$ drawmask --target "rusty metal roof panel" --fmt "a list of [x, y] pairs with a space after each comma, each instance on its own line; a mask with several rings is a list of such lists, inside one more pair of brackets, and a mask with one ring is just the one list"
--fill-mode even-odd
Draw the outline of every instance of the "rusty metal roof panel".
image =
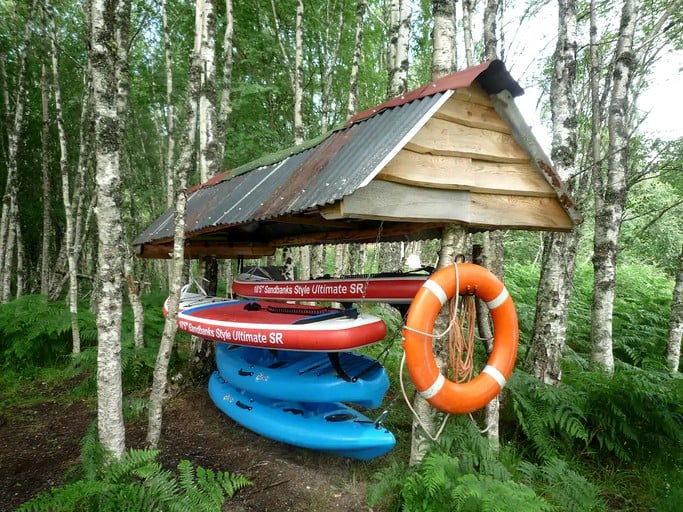
[[[429, 118], [451, 93], [440, 92], [378, 113], [332, 133], [316, 146], [291, 155], [277, 162], [252, 169], [234, 176], [226, 173], [226, 179], [217, 178], [193, 189], [187, 201], [186, 233], [190, 238], [194, 232], [210, 231], [221, 226], [241, 224], [304, 212], [311, 208], [331, 204], [367, 184]], [[135, 239], [134, 245], [173, 238], [173, 209], [170, 208]]]

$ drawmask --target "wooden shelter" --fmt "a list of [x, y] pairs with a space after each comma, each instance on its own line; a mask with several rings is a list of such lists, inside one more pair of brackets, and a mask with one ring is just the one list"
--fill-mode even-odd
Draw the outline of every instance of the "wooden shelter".
[[[435, 238], [445, 223], [459, 223], [471, 230], [512, 229], [570, 231], [581, 219], [552, 166], [513, 102], [523, 91], [511, 77], [501, 61], [491, 61], [448, 76], [357, 115], [343, 127], [305, 145], [261, 159], [218, 176], [191, 190], [188, 200], [186, 257], [209, 255], [223, 257], [272, 255], [276, 247], [322, 243], [389, 241]], [[169, 209], [149, 226], [133, 243], [142, 257], [167, 257], [171, 254], [173, 210]]]

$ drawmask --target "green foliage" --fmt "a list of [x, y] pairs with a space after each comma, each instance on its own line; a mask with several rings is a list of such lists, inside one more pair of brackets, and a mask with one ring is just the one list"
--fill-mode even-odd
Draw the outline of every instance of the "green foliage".
[[533, 488], [547, 501], [559, 509], [568, 512], [596, 512], [606, 509], [604, 502], [599, 498], [600, 488], [576, 471], [572, 469], [566, 461], [556, 458], [548, 459], [544, 464], [537, 465], [524, 461], [520, 463], [517, 469], [522, 476], [522, 481], [527, 485]]
[[17, 511], [48, 511], [53, 512], [90, 511], [164, 510], [175, 512], [195, 511], [208, 512], [221, 510], [226, 497], [233, 497], [237, 491], [250, 485], [250, 481], [245, 477], [227, 472], [211, 470], [193, 466], [188, 460], [179, 462], [177, 474], [162, 468], [157, 459], [160, 451], [132, 449], [124, 453], [120, 460], [109, 458], [96, 439], [95, 430], [92, 426], [89, 433], [85, 438], [82, 447], [81, 477], [63, 486], [40, 494], [21, 506]]
[[567, 364], [563, 385], [558, 387], [543, 384], [530, 375], [520, 371], [516, 372], [510, 382], [509, 388], [513, 411], [525, 441], [519, 445], [528, 447], [527, 455], [544, 462], [561, 457], [589, 456], [597, 461], [615, 459], [621, 462], [644, 461], [655, 458], [667, 461], [683, 453], [683, 441], [679, 435], [683, 428], [683, 380], [666, 372], [648, 371], [620, 365], [612, 376], [599, 372], [586, 372], [578, 365]]
[[[0, 367], [12, 366], [17, 367], [54, 365], [60, 357], [68, 355], [72, 349], [71, 317], [68, 309], [62, 301], [49, 302], [44, 295], [29, 295], [0, 305]], [[86, 347], [96, 341], [95, 318], [86, 308], [80, 308], [78, 319], [81, 330], [81, 344]]]
[[520, 371], [515, 371], [507, 387], [518, 426], [526, 438], [526, 442], [521, 444], [529, 450], [526, 455], [540, 461], [546, 461], [567, 452], [578, 441], [584, 443], [588, 440], [584, 417], [585, 397], [571, 386], [556, 387], [544, 384], [530, 374]]
[[458, 458], [440, 451], [435, 451], [428, 454], [419, 467], [409, 470], [395, 464], [374, 474], [379, 480], [379, 485], [370, 488], [368, 499], [370, 506], [376, 506], [382, 499], [393, 498], [388, 510], [403, 510], [413, 512], [506, 512], [512, 510], [537, 511], [551, 511], [552, 507], [536, 495], [531, 487], [508, 480], [500, 480], [485, 474], [464, 473]]

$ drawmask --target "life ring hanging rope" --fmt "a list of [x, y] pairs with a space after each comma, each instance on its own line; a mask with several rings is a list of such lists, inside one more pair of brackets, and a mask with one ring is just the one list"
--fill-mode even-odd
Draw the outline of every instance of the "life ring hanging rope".
[[[503, 283], [493, 274], [483, 267], [469, 263], [457, 263], [437, 270], [418, 291], [409, 309], [403, 331], [405, 356], [410, 376], [419, 393], [434, 407], [444, 412], [455, 414], [464, 414], [482, 408], [500, 392], [511, 375], [517, 355], [519, 333], [515, 306]], [[460, 295], [474, 294], [486, 303], [493, 321], [494, 334], [493, 349], [483, 370], [469, 382], [457, 383], [448, 379], [441, 374], [434, 357], [433, 348], [433, 332], [435, 321], [443, 305], [456, 295], [456, 286]]]

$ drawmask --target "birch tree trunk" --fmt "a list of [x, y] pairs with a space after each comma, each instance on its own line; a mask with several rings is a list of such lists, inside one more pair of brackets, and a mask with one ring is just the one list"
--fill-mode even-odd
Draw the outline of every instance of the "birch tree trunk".
[[199, 150], [198, 159], [201, 182], [205, 182], [218, 172], [220, 165], [216, 136], [216, 130], [217, 124], [215, 103], [217, 96], [215, 58], [216, 18], [214, 0], [197, 0], [196, 21], [198, 32], [195, 37], [195, 51], [199, 56], [202, 68], [198, 109]]
[[433, 47], [432, 62], [432, 77], [436, 76], [441, 77], [453, 72], [456, 67], [457, 55], [455, 49], [456, 36], [455, 15], [455, 3], [451, 0], [433, 0], [432, 5], [432, 9], [434, 20], [434, 24], [432, 40]]
[[591, 315], [591, 362], [611, 374], [614, 370], [614, 359], [612, 349], [613, 308], [616, 278], [616, 268], [618, 253], [618, 242], [627, 196], [626, 176], [628, 164], [628, 126], [629, 88], [637, 60], [633, 42], [639, 5], [638, 0], [624, 0], [621, 14], [619, 34], [613, 60], [614, 65], [608, 119], [608, 167], [606, 185], [604, 191], [596, 191], [594, 246], [594, 292]]
[[218, 159], [219, 165], [222, 165], [225, 151], [225, 139], [227, 131], [228, 118], [231, 111], [230, 102], [232, 86], [233, 56], [234, 16], [232, 0], [225, 0], [226, 16], [226, 25], [224, 35], [222, 57], [223, 69], [221, 89], [221, 94], [217, 119], [217, 128], [216, 137], [218, 148]]
[[[542, 262], [537, 294], [535, 317], [531, 340], [531, 362], [533, 374], [546, 384], [559, 385], [562, 377], [561, 361], [566, 341], [567, 315], [571, 296], [578, 236], [575, 231], [570, 233], [549, 233], [544, 238]], [[551, 156], [558, 175], [570, 187], [576, 173], [577, 125], [574, 83], [576, 71], [576, 0], [558, 0], [558, 32], [551, 83], [551, 110], [553, 134]]]
[[168, 368], [177, 330], [177, 321], [180, 292], [183, 282], [185, 224], [188, 178], [193, 169], [194, 142], [196, 138], [197, 108], [202, 68], [200, 59], [193, 53], [188, 72], [188, 88], [186, 102], [186, 124], [175, 173], [176, 178], [172, 188], [176, 193], [174, 220], [174, 246], [170, 272], [168, 316], [166, 318], [155, 365], [149, 403], [148, 431], [146, 441], [149, 448], [157, 448], [161, 434], [163, 406], [168, 380]]
[[[423, 460], [429, 446], [429, 435], [433, 435], [437, 432], [439, 420], [443, 415], [434, 409], [420, 394], [416, 393], [412, 403], [415, 414], [412, 425], [411, 450], [409, 463], [411, 466], [419, 464]], [[441, 240], [441, 245], [437, 267], [439, 269], [454, 263], [460, 255], [467, 258], [469, 237], [467, 231], [462, 225], [450, 224], [443, 229]], [[442, 340], [433, 339], [435, 359], [443, 374], [448, 355], [447, 343]], [[448, 308], [444, 308], [437, 317], [433, 332], [444, 332], [450, 322]]]
[[473, 55], [474, 47], [472, 35], [472, 18], [474, 7], [476, 0], [462, 0], [463, 9], [462, 18], [465, 59], [466, 67], [471, 67], [474, 63]]
[[61, 88], [59, 78], [59, 54], [56, 31], [50, 5], [47, 1], [45, 10], [49, 26], [52, 70], [53, 78], [53, 92], [58, 131], [60, 154], [59, 166], [62, 185], [62, 199], [64, 207], [66, 229], [64, 239], [64, 243], [66, 248], [69, 288], [68, 298], [72, 336], [72, 354], [80, 354], [80, 330], [78, 322], [78, 282], [76, 260], [74, 249], [75, 238], [74, 221], [74, 214], [71, 199], [71, 191], [67, 141], [62, 107]]
[[98, 344], [97, 372], [98, 420], [98, 430], [100, 441], [108, 452], [116, 458], [120, 458], [125, 450], [125, 432], [122, 407], [121, 350], [121, 320], [122, 314], [123, 234], [120, 208], [121, 190], [119, 161], [121, 128], [117, 111], [117, 77], [118, 57], [116, 33], [118, 0], [92, 0], [91, 9], [90, 60], [92, 64], [95, 132], [95, 144], [98, 238], [97, 284], [99, 288], [97, 314]]
[[[26, 21], [20, 61], [20, 69], [16, 86], [16, 94], [14, 116], [12, 123], [8, 128], [7, 166], [5, 191], [2, 200], [2, 208], [0, 216], [0, 279], [0, 283], [5, 283], [5, 277], [11, 276], [11, 266], [14, 247], [14, 235], [16, 231], [15, 223], [17, 219], [15, 205], [17, 197], [17, 181], [19, 144], [23, 122], [26, 97], [26, 78], [30, 45], [33, 23], [37, 0], [33, 0]], [[9, 301], [9, 292], [3, 285], [0, 294], [0, 304]]]
[[175, 126], [175, 106], [173, 100], [173, 75], [172, 64], [171, 43], [168, 25], [168, 15], [167, 0], [162, 0], [162, 27], [164, 43], [165, 70], [166, 84], [166, 105], [167, 113], [166, 117], [167, 131], [166, 172], [166, 206], [169, 207], [174, 204], [175, 192], [173, 188], [174, 184]]
[[[413, 400], [413, 408], [415, 412], [412, 425], [410, 465], [417, 465], [423, 460], [429, 445], [428, 438], [436, 433], [438, 420], [441, 415], [417, 392]], [[466, 255], [468, 237], [466, 229], [462, 226], [457, 224], [448, 224], [443, 230], [437, 268], [441, 268], [453, 263], [459, 255]], [[445, 58], [443, 54], [449, 47], [454, 53], [455, 39], [449, 45], [443, 44], [437, 56], [442, 62], [450, 63], [451, 68], [432, 66], [432, 81], [455, 71], [455, 54]], [[448, 355], [447, 343], [434, 337], [433, 342], [435, 358], [440, 369], [444, 371]], [[449, 324], [448, 307], [438, 315], [433, 332], [443, 332]], [[444, 32], [443, 28], [438, 25], [441, 23], [450, 24], [450, 20], [446, 20], [443, 16], [435, 17], [433, 31], [434, 37]], [[433, 51], [437, 51], [436, 44]]]
[[681, 343], [683, 335], [683, 245], [682, 245], [674, 288], [672, 296], [672, 301], [671, 312], [669, 321], [668, 338], [666, 354], [667, 361], [670, 368], [673, 373], [678, 372], [681, 352]]
[[295, 145], [299, 145], [303, 143], [304, 139], [304, 132], [302, 112], [303, 88], [303, 30], [304, 8], [303, 0], [297, 0], [295, 36], [295, 44], [296, 48], [295, 53], [294, 88], [294, 141]]
[[410, 29], [411, 17], [411, 5], [409, 0], [391, 0], [390, 11], [390, 31], [389, 74], [388, 97], [391, 98], [407, 92], [407, 84], [409, 65]]
[[347, 120], [351, 118], [357, 113], [358, 91], [358, 80], [359, 64], [362, 50], [363, 32], [363, 22], [367, 6], [367, 0], [358, 0], [356, 11], [356, 24], [354, 46], [350, 75], [349, 92], [347, 107]]
[[325, 38], [326, 46], [334, 48], [330, 51], [325, 51], [325, 65], [323, 69], [323, 88], [321, 100], [321, 120], [320, 118], [321, 133], [326, 133], [330, 124], [331, 115], [330, 110], [331, 90], [333, 85], [334, 73], [340, 52], [344, 25], [344, 12], [345, 2], [342, 2], [339, 8], [337, 22], [335, 27], [336, 31], [336, 35], [332, 44], [330, 32], [332, 27], [331, 20], [328, 20], [325, 31], [326, 36]]
[[41, 259], [41, 282], [40, 293], [46, 296], [50, 293], [51, 271], [52, 267], [50, 263], [51, 242], [53, 234], [51, 203], [51, 196], [52, 188], [49, 170], [50, 163], [49, 142], [50, 137], [49, 132], [49, 93], [48, 70], [47, 66], [44, 62], [41, 67], [41, 97], [42, 117], [41, 150], [42, 199], [43, 205], [42, 228]]
[[486, 0], [486, 5], [484, 10], [483, 25], [484, 30], [483, 39], [483, 52], [485, 60], [490, 60], [496, 57], [498, 44], [496, 22], [497, 13], [500, 7], [499, 0]]

